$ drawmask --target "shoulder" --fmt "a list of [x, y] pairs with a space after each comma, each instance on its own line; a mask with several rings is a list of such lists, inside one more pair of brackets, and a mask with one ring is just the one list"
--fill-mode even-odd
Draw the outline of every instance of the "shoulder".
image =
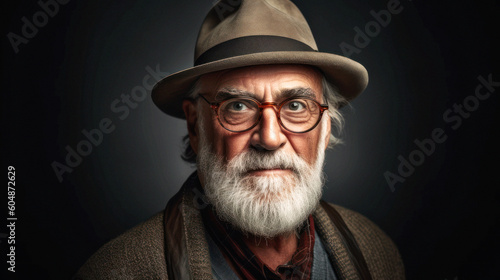
[[163, 212], [157, 214], [146, 221], [138, 225], [102, 246], [95, 254], [91, 256], [78, 272], [74, 279], [136, 279], [137, 277], [147, 279], [167, 279], [164, 252], [164, 243]]
[[342, 218], [353, 235], [365, 258], [370, 271], [374, 274], [374, 279], [404, 279], [404, 266], [397, 247], [387, 234], [383, 231], [373, 222], [359, 213], [337, 205], [329, 204], [335, 208]]

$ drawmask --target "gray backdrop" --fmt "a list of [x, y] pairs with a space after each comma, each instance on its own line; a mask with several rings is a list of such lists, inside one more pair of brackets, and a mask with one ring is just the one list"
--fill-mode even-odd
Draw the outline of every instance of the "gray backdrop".
[[[154, 82], [152, 72], [173, 73], [192, 66], [193, 49], [199, 27], [213, 1], [97, 1], [59, 3], [46, 18], [39, 12], [44, 10], [37, 1], [20, 1], [5, 8], [2, 74], [4, 89], [2, 95], [2, 160], [4, 168], [16, 167], [17, 272], [7, 277], [47, 279], [68, 279], [94, 251], [111, 238], [162, 210], [194, 168], [181, 160], [182, 137], [187, 133], [184, 122], [161, 113], [154, 105], [144, 87]], [[497, 156], [498, 85], [490, 86], [492, 93], [481, 99], [474, 96], [480, 77], [500, 82], [500, 75], [492, 68], [497, 62], [498, 23], [494, 19], [500, 10], [497, 1], [424, 3], [420, 1], [328, 1], [294, 1], [308, 21], [321, 51], [343, 54], [346, 48], [357, 49], [349, 56], [366, 67], [370, 76], [369, 87], [344, 112], [346, 117], [345, 144], [327, 153], [326, 173], [328, 178], [324, 199], [358, 211], [376, 222], [397, 243], [405, 263], [409, 279], [494, 279], [493, 268], [498, 264], [499, 234]], [[435, 129], [446, 134], [446, 139], [425, 155], [415, 142], [431, 138]], [[373, 16], [388, 8], [388, 4], [394, 12], [382, 25]], [[391, 188], [386, 178], [388, 172], [401, 177]], [[413, 161], [417, 167], [397, 170], [402, 161]], [[25, 39], [12, 44], [11, 32]], [[0, 237], [4, 247], [8, 230], [3, 228]], [[94, 134], [101, 124], [108, 133]], [[34, 25], [36, 32], [27, 27], [23, 17]], [[84, 153], [80, 160], [73, 155], [68, 151]], [[461, 104], [465, 108], [463, 113], [454, 110]], [[63, 174], [57, 178], [54, 163]], [[489, 89], [484, 85], [480, 92], [485, 95]], [[85, 133], [94, 135], [93, 145]]]

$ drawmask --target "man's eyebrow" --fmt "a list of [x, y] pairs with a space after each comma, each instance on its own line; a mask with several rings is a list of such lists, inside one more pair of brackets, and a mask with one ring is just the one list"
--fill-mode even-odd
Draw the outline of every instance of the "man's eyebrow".
[[280, 99], [284, 99], [292, 97], [309, 97], [315, 99], [316, 99], [316, 95], [315, 91], [310, 88], [300, 87], [297, 88], [285, 89], [280, 92], [277, 97]]
[[235, 88], [230, 87], [226, 87], [220, 90], [219, 90], [215, 96], [215, 101], [220, 101], [235, 97], [240, 97], [242, 96], [256, 98], [256, 95], [253, 93]]
[[[301, 87], [286, 89], [282, 90], [275, 94], [276, 99], [286, 99], [292, 97], [308, 97], [316, 99], [316, 93], [311, 88]], [[226, 100], [230, 98], [243, 96], [246, 97], [251, 97], [257, 99], [256, 95], [254, 93], [239, 89], [230, 87], [225, 87], [217, 92], [215, 96], [215, 100], [218, 101]]]

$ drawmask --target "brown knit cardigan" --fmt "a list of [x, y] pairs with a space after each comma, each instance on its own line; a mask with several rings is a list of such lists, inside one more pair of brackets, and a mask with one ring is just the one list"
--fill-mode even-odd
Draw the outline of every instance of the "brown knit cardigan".
[[[176, 279], [212, 279], [211, 267], [208, 247], [205, 237], [204, 228], [199, 208], [205, 206], [193, 190], [194, 184], [199, 184], [197, 176], [191, 176], [178, 193], [169, 202], [165, 211], [157, 214], [145, 222], [129, 230], [101, 247], [78, 271], [73, 279], [168, 279], [168, 275], [174, 275]], [[373, 280], [404, 279], [404, 267], [397, 248], [388, 236], [372, 222], [360, 214], [342, 207], [333, 205], [334, 209], [338, 212], [352, 234], [363, 255]], [[336, 273], [339, 279], [364, 279], [358, 273], [353, 260], [338, 229], [329, 217], [324, 205], [320, 205], [313, 214], [317, 231], [324, 244]]]

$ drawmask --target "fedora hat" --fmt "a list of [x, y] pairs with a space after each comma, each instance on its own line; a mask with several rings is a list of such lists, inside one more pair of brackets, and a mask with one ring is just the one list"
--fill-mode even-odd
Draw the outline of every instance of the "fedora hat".
[[319, 52], [308, 24], [300, 11], [290, 0], [251, 0], [227, 1], [223, 0], [214, 5], [202, 23], [196, 44], [193, 67], [170, 75], [159, 81], [152, 90], [152, 98], [154, 102], [161, 110], [169, 115], [180, 118], [185, 118], [181, 105], [193, 83], [202, 75], [213, 72], [235, 68], [248, 66], [272, 64], [299, 64], [313, 66], [321, 70], [327, 79], [339, 88], [340, 94], [348, 100], [355, 98], [366, 88], [368, 81], [368, 75], [366, 69], [360, 64], [348, 58], [338, 55]]

